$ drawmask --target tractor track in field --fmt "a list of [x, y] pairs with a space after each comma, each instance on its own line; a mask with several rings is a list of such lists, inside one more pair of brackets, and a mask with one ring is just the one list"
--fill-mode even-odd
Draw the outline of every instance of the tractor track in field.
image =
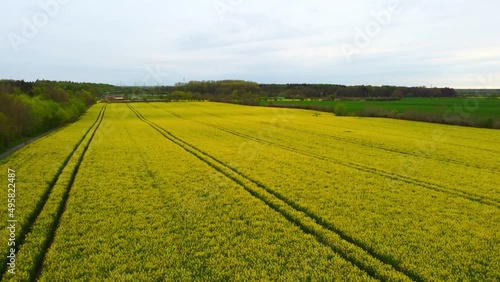
[[[485, 168], [470, 164], [465, 164], [465, 163], [447, 158], [439, 158], [428, 156], [424, 156], [420, 154], [407, 152], [390, 148], [377, 146], [377, 144], [360, 142], [354, 139], [354, 140], [347, 138], [342, 138], [337, 136], [320, 133], [304, 130], [296, 129], [267, 122], [260, 122], [260, 124], [286, 130], [327, 138], [342, 142], [379, 150], [385, 151], [393, 153], [425, 159], [431, 159], [443, 163], [448, 163], [461, 166], [468, 168], [471, 167], [484, 170], [487, 170], [494, 173], [498, 173], [499, 171], [492, 168]], [[223, 118], [217, 115], [203, 111], [200, 111], [208, 115], [214, 116], [218, 118], [223, 119]], [[179, 118], [183, 118], [183, 117], [171, 111], [164, 110]], [[212, 126], [212, 124], [204, 123], [205, 125]], [[152, 106], [161, 110], [162, 109], [157, 107], [153, 105]], [[198, 121], [191, 120], [191, 121], [198, 122]]]
[[[57, 181], [61, 175], [76, 151], [80, 146], [96, 124], [100, 123], [100, 119], [104, 114], [106, 106], [104, 106], [99, 113], [98, 117], [85, 133], [81, 139], [77, 143], [73, 148], [70, 154], [66, 158], [54, 176], [49, 184], [48, 188], [45, 190], [35, 208], [28, 218], [26, 223], [22, 226], [19, 233], [17, 237], [16, 252], [15, 252], [17, 256], [17, 254], [24, 243], [25, 243], [26, 237], [32, 230], [32, 227], [38, 218], [50, 196], [55, 185], [56, 185]], [[0, 281], [2, 280], [4, 275], [7, 270], [6, 264], [1, 266], [0, 273]]]
[[460, 197], [483, 204], [500, 208], [500, 203], [498, 200], [480, 195], [475, 194], [460, 190], [446, 187], [422, 180], [377, 169], [354, 163], [340, 160], [311, 153], [291, 147], [260, 139], [255, 137], [217, 126], [205, 124], [206, 125], [246, 139], [270, 146], [272, 146], [303, 155], [315, 158], [320, 160], [332, 162], [361, 171], [381, 176], [393, 180], [401, 181], [406, 183], [413, 184], [438, 192], [444, 193]]
[[47, 239], [44, 243], [42, 254], [40, 254], [40, 257], [37, 261], [36, 266], [34, 272], [34, 276], [32, 280], [38, 280], [41, 274], [46, 255], [48, 251], [52, 245], [54, 241], [56, 233], [60, 225], [61, 218], [64, 213], [66, 209], [66, 205], [70, 195], [71, 190], [80, 167], [88, 149], [90, 146], [98, 129], [99, 129], [102, 122], [104, 118], [107, 105], [105, 105], [101, 111], [96, 121], [93, 125], [88, 132], [96, 125], [89, 139], [88, 143], [84, 146], [81, 154], [78, 158], [77, 162], [72, 172], [69, 180], [63, 195], [62, 200], [57, 210], [57, 213], [51, 226]]
[[[201, 161], [205, 163], [243, 188], [251, 195], [281, 215], [290, 222], [298, 227], [307, 234], [311, 235], [321, 244], [329, 248], [344, 259], [368, 274], [370, 277], [384, 281], [391, 280], [392, 276], [387, 273], [396, 273], [401, 280], [424, 281], [425, 279], [418, 274], [399, 265], [394, 258], [385, 254], [380, 254], [375, 250], [369, 246], [350, 236], [323, 218], [315, 214], [308, 209], [287, 198], [281, 194], [267, 187], [263, 184], [247, 176], [216, 158], [179, 138], [155, 123], [147, 119], [138, 111], [129, 104], [127, 104], [131, 111], [142, 121], [147, 124], [171, 142], [177, 145]], [[337, 237], [332, 239], [332, 235]]]
[[383, 147], [379, 147], [375, 144], [365, 143], [357, 141], [350, 140], [347, 138], [343, 138], [322, 133], [318, 133], [310, 131], [291, 128], [278, 125], [266, 122], [260, 123], [262, 124], [273, 127], [301, 133], [321, 137], [332, 139], [342, 142], [379, 150], [385, 151], [393, 153], [425, 159], [429, 159], [437, 161], [441, 163], [447, 163], [462, 166], [467, 168], [471, 167], [483, 170], [487, 170], [494, 173], [498, 173], [500, 171], [490, 168], [486, 168], [475, 165], [465, 163], [447, 158], [439, 158], [413, 153], [406, 152], [399, 150], [388, 148]]
[[[499, 153], [499, 151], [483, 148], [474, 147], [461, 144], [445, 142], [441, 143], [452, 146], [463, 147], [470, 149], [477, 150], [486, 151], [492, 153]], [[319, 122], [315, 122], [314, 124], [331, 127], [337, 128], [341, 128], [349, 130], [353, 130], [352, 128], [348, 127], [330, 124], [323, 123]], [[417, 138], [407, 136], [408, 135], [396, 134], [387, 133], [384, 135], [389, 135], [394, 136], [400, 138], [402, 137], [407, 138], [411, 138], [413, 141]], [[378, 125], [375, 127], [392, 130], [394, 128], [385, 126]], [[219, 118], [224, 118], [215, 114], [202, 111], [202, 112]], [[490, 141], [485, 139], [484, 142], [492, 144], [498, 144], [498, 142]], [[465, 136], [461, 136], [462, 139], [470, 140], [475, 141], [475, 139], [469, 138]], [[373, 132], [378, 133], [375, 131], [367, 130], [362, 128], [362, 131], [367, 132]], [[427, 141], [427, 139], [418, 138], [416, 139], [423, 141]], [[387, 119], [378, 119], [378, 121], [384, 121]], [[159, 108], [153, 105], [151, 105], [154, 107]], [[450, 124], [445, 126], [451, 126]], [[361, 117], [360, 117], [362, 119], [366, 119]], [[411, 120], [407, 122], [412, 122]], [[386, 124], [388, 122], [383, 122]], [[423, 126], [418, 126], [421, 128]]]
[[[268, 122], [260, 122], [260, 124], [286, 130], [293, 131], [310, 135], [314, 135], [320, 137], [324, 137], [338, 141], [365, 147], [399, 154], [409, 156], [425, 159], [431, 159], [443, 163], [448, 163], [465, 167], [471, 167], [484, 170], [487, 170], [494, 173], [498, 173], [498, 170], [491, 168], [485, 168], [477, 166], [478, 165], [465, 164], [462, 162], [450, 159], [444, 158], [445, 159], [440, 158], [425, 156], [419, 154], [406, 152], [390, 148], [377, 146], [377, 144], [365, 143], [349, 139], [322, 133], [318, 133], [311, 131], [296, 129], [275, 124]], [[218, 118], [223, 119], [223, 117], [210, 113], [204, 111], [200, 111], [208, 115], [214, 116]], [[184, 118], [179, 115], [173, 112], [164, 109], [162, 109], [179, 118]], [[214, 126], [214, 125], [207, 123], [203, 124], [210, 126]], [[151, 106], [161, 109], [153, 105]], [[189, 120], [195, 122], [199, 121]]]
[[[447, 142], [440, 142], [443, 144], [470, 149], [484, 151], [491, 153], [499, 153], [499, 151], [483, 148], [469, 146], [462, 144], [453, 143]], [[399, 134], [387, 133], [383, 134], [393, 136], [399, 138], [403, 137], [409, 139], [415, 140], [428, 141], [427, 139], [410, 137], [410, 136]], [[352, 130], [352, 128], [336, 125], [318, 122], [314, 123], [320, 125], [324, 126], [338, 128], [342, 128], [350, 130]], [[390, 127], [378, 126], [376, 127], [381, 128], [393, 130], [394, 129]], [[370, 130], [362, 129], [362, 131], [369, 132], [373, 132], [377, 133], [376, 131]], [[461, 137], [461, 138], [469, 140], [474, 140], [469, 138]], [[491, 143], [495, 144], [496, 143], [490, 141], [486, 141], [487, 143]], [[360, 129], [355, 129], [358, 130]]]
[[222, 127], [207, 123], [193, 120], [185, 118], [177, 114], [167, 110], [164, 110], [179, 118], [217, 129], [239, 137], [266, 145], [282, 149], [302, 155], [325, 161], [331, 162], [361, 171], [381, 176], [388, 179], [400, 181], [411, 184], [414, 184], [433, 191], [455, 196], [459, 197], [482, 204], [492, 206], [500, 209], [500, 203], [498, 200], [480, 195], [456, 189], [446, 187], [433, 183], [414, 178], [385, 171], [358, 164], [316, 154], [305, 151], [284, 145], [275, 143]]
[[[423, 128], [427, 128], [429, 124], [434, 124], [436, 123], [431, 123], [415, 121], [407, 120], [407, 121], [411, 122], [415, 122], [414, 126], [421, 129]], [[461, 126], [446, 124], [438, 124], [440, 125], [448, 127], [452, 127], [452, 130], [456, 130], [457, 128], [461, 128], [465, 126]], [[476, 147], [471, 147], [464, 145], [453, 143], [447, 143], [446, 144], [451, 145], [462, 146], [466, 146], [467, 148], [478, 149], [482, 150], [481, 149]], [[379, 120], [379, 122], [384, 124], [385, 125], [391, 125], [391, 123], [388, 123], [388, 119], [383, 118]], [[476, 139], [468, 137], [469, 136], [460, 136], [460, 138], [465, 140], [476, 141]], [[498, 141], [484, 140], [482, 142], [493, 144], [497, 144], [498, 146], [499, 142]], [[393, 129], [393, 128], [386, 126], [380, 126], [380, 125], [377, 127], [388, 129]], [[483, 129], [490, 130], [492, 129], [484, 128], [480, 128]], [[406, 133], [409, 130], [405, 130]], [[489, 150], [487, 149], [482, 149], [485, 150]]]

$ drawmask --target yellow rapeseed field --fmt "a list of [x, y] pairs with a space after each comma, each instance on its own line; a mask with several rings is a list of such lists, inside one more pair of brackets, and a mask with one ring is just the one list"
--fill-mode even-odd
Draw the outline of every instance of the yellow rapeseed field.
[[1, 238], [5, 238], [2, 279], [12, 281], [34, 280], [49, 281], [344, 281], [499, 281], [500, 274], [500, 131], [384, 119], [342, 117], [302, 110], [262, 108], [203, 102], [189, 103], [144, 103], [96, 105], [79, 121], [33, 143], [1, 161], [0, 166], [7, 180], [7, 169], [14, 169], [17, 174], [16, 216], [17, 226], [16, 274], [7, 273], [7, 222], [2, 223]]

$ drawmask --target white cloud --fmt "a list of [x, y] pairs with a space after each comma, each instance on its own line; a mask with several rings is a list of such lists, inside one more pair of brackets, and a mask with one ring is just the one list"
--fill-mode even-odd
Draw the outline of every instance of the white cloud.
[[[15, 53], [8, 39], [8, 33], [22, 34], [24, 18], [31, 18], [41, 11], [38, 2], [5, 1], [0, 4], [0, 16], [3, 22], [0, 28], [0, 77], [33, 80], [38, 78], [132, 84], [142, 84], [148, 66], [160, 66], [170, 75], [161, 82], [172, 84], [184, 79], [191, 80], [236, 78], [264, 82], [312, 82], [354, 84], [432, 85], [462, 87], [481, 85], [476, 77], [492, 77], [487, 87], [500, 87], [497, 81], [500, 39], [497, 28], [500, 22], [496, 14], [500, 7], [500, 3], [491, 1], [445, 1], [373, 0], [338, 1], [261, 0], [219, 1], [232, 4], [221, 18], [213, 3], [220, 0], [170, 1], [153, 0], [147, 1], [80, 1], [72, 0], [61, 8], [55, 17]], [[341, 47], [345, 43], [356, 47], [357, 31], [368, 32], [368, 41], [347, 61]], [[378, 21], [381, 27], [377, 31], [375, 15], [387, 10], [394, 1], [400, 2], [400, 12], [392, 14], [388, 23]], [[46, 2], [60, 0], [40, 0]]]

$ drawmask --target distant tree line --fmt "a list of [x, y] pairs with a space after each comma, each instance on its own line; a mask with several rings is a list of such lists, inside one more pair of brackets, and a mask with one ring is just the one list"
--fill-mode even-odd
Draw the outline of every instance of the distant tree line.
[[274, 99], [278, 98], [293, 99], [316, 99], [323, 100], [346, 99], [369, 99], [394, 100], [406, 97], [457, 97], [457, 90], [450, 88], [403, 87], [399, 86], [351, 86], [331, 84], [259, 84], [254, 82], [235, 80], [224, 80], [222, 81], [192, 81], [188, 83], [178, 83], [173, 86], [141, 87], [121, 87], [119, 93], [125, 97], [136, 96], [162, 97], [171, 100], [206, 100], [227, 102], [262, 99]]
[[283, 97], [290, 99], [312, 99], [317, 98], [325, 100], [330, 100], [348, 98], [389, 98], [400, 99], [404, 97], [456, 97], [457, 94], [455, 90], [450, 88], [437, 88], [415, 87], [381, 86], [351, 86], [339, 85], [317, 84], [289, 84], [285, 85], [267, 84], [260, 85], [264, 95], [271, 98], [278, 93]]
[[97, 97], [103, 93], [116, 87], [109, 85], [99, 84], [64, 82], [59, 82], [39, 80], [34, 82], [30, 82], [11, 80], [0, 80], [0, 151], [3, 151], [26, 138], [30, 138], [78, 119], [89, 107], [97, 102]]
[[141, 94], [153, 96], [162, 96], [167, 99], [174, 100], [206, 100], [222, 102], [233, 102], [247, 104], [258, 104], [258, 101], [264, 99], [276, 99], [280, 98], [291, 99], [317, 99], [324, 100], [347, 99], [397, 100], [406, 97], [457, 97], [457, 92], [451, 88], [402, 87], [394, 86], [351, 86], [328, 84], [260, 84], [253, 82], [233, 80], [226, 80], [224, 81], [192, 81], [188, 83], [179, 83], [174, 86], [150, 87], [142, 90]]
[[459, 96], [472, 97], [489, 97], [493, 98], [500, 97], [500, 89], [456, 89], [457, 93]]

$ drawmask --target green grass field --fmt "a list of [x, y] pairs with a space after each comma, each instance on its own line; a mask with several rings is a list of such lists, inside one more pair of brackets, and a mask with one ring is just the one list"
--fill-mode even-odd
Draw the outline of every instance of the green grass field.
[[261, 105], [265, 106], [270, 105], [301, 105], [308, 106], [312, 105], [327, 106], [335, 106], [339, 104], [345, 105], [346, 109], [349, 114], [353, 114], [361, 112], [368, 107], [376, 107], [385, 109], [390, 111], [395, 110], [402, 113], [410, 110], [424, 112], [445, 113], [446, 111], [459, 112], [485, 118], [500, 117], [500, 99], [488, 98], [436, 98], [405, 98], [398, 101], [312, 101], [308, 100], [304, 101], [295, 100], [273, 101], [262, 101]]

